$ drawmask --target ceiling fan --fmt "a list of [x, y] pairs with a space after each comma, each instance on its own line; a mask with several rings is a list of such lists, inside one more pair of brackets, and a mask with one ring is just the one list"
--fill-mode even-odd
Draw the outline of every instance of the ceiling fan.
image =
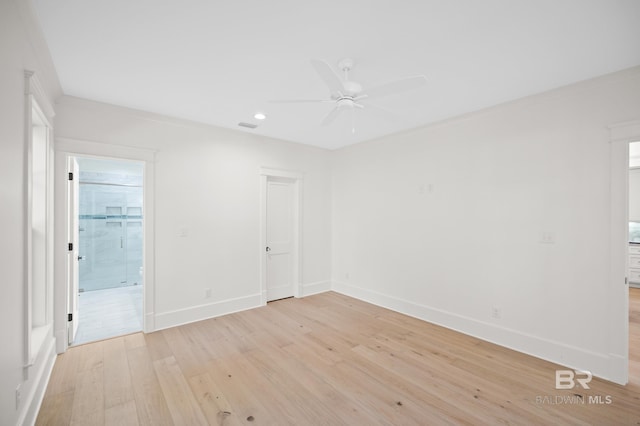
[[319, 60], [311, 60], [311, 64], [317, 73], [328, 87], [330, 92], [330, 99], [273, 100], [272, 103], [333, 103], [334, 107], [324, 118], [321, 123], [324, 127], [334, 121], [337, 116], [346, 111], [351, 111], [352, 123], [352, 133], [355, 133], [355, 109], [374, 109], [388, 113], [385, 109], [369, 103], [370, 99], [376, 99], [406, 91], [416, 89], [425, 85], [427, 81], [425, 76], [421, 75], [405, 78], [367, 89], [355, 81], [349, 80], [349, 73], [353, 68], [355, 64], [354, 60], [350, 58], [344, 58], [338, 62], [338, 67], [345, 75], [341, 79], [326, 62]]

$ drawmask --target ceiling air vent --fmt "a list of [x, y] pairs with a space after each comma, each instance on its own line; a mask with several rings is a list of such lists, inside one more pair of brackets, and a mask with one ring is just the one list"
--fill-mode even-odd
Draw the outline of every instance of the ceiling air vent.
[[256, 124], [249, 123], [243, 122], [239, 122], [238, 125], [239, 126], [248, 128], [253, 129], [257, 128], [259, 126]]

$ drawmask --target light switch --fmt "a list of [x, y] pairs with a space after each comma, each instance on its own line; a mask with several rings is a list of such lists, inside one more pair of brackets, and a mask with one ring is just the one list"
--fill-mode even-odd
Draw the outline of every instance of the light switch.
[[540, 243], [547, 244], [554, 244], [555, 242], [555, 236], [554, 232], [548, 231], [542, 231], [540, 235]]

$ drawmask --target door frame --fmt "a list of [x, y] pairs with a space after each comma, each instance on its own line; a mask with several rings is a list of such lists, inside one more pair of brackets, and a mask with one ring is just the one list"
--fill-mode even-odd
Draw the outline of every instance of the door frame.
[[77, 158], [69, 156], [67, 159], [67, 171], [72, 178], [69, 178], [68, 183], [67, 199], [68, 203], [68, 212], [67, 217], [68, 225], [67, 229], [68, 235], [67, 240], [71, 246], [68, 251], [67, 271], [67, 313], [73, 318], [67, 322], [68, 334], [67, 341], [70, 346], [75, 339], [77, 333], [79, 322], [79, 295], [77, 294], [79, 286], [79, 217], [77, 216], [79, 213], [79, 169]]
[[56, 339], [56, 353], [64, 353], [69, 346], [67, 340], [68, 287], [67, 282], [70, 271], [68, 265], [68, 220], [69, 212], [67, 164], [70, 157], [89, 157], [122, 161], [137, 161], [143, 163], [143, 206], [144, 212], [143, 227], [143, 330], [146, 334], [155, 330], [155, 213], [154, 209], [155, 179], [155, 161], [156, 151], [138, 148], [64, 138], [55, 138], [55, 169], [54, 190], [55, 198], [54, 213], [56, 234], [54, 259], [55, 265], [54, 306], [54, 332]]
[[640, 140], [640, 119], [609, 126], [610, 160], [610, 192], [611, 196], [610, 209], [610, 270], [609, 285], [611, 289], [608, 308], [609, 314], [609, 353], [611, 360], [611, 380], [617, 383], [624, 384], [628, 383], [629, 361], [629, 296], [628, 273], [628, 213], [629, 197], [628, 193], [629, 175], [629, 143]]
[[266, 263], [267, 225], [267, 184], [269, 178], [283, 178], [292, 180], [293, 200], [292, 199], [293, 209], [293, 240], [292, 259], [293, 293], [296, 298], [303, 296], [301, 275], [302, 271], [301, 262], [301, 241], [303, 178], [303, 174], [298, 172], [280, 169], [260, 167], [259, 172], [260, 183], [259, 242], [258, 248], [260, 269], [259, 278], [261, 306], [265, 306], [267, 302], [267, 267]]

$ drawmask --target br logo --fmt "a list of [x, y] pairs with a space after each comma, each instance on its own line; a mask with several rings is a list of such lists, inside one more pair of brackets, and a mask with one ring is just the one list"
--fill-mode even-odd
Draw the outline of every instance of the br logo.
[[556, 380], [555, 389], [573, 389], [577, 383], [585, 389], [590, 389], [588, 384], [592, 379], [592, 375], [589, 371], [571, 370], [556, 370]]

